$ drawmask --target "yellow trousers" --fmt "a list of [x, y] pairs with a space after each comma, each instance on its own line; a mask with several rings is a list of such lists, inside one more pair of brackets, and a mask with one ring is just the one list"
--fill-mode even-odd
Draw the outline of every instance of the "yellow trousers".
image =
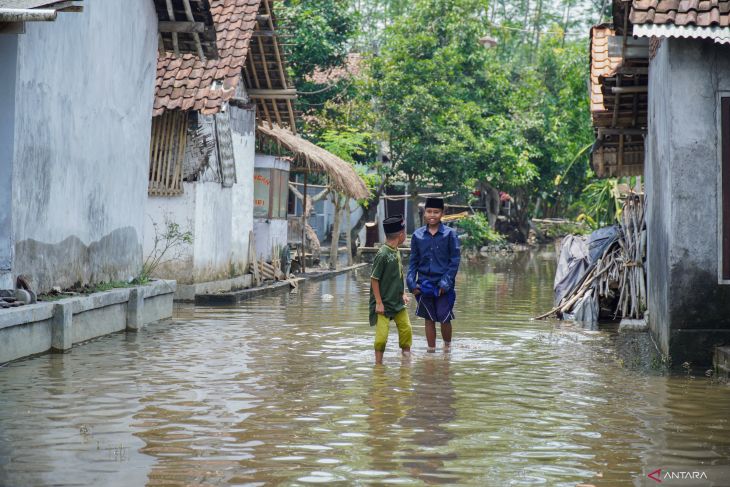
[[[403, 309], [392, 318], [395, 322], [398, 331], [400, 348], [410, 348], [412, 344], [412, 329], [407, 309]], [[377, 351], [385, 351], [388, 336], [389, 326], [391, 319], [382, 314], [378, 314], [375, 329], [374, 349]]]

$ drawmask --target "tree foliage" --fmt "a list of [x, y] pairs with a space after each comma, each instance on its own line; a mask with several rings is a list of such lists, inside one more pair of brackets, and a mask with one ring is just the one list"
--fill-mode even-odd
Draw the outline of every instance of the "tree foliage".
[[[588, 26], [604, 18], [611, 3], [604, 0], [490, 0], [286, 0], [282, 7], [292, 45], [289, 61], [300, 92], [300, 107], [305, 113], [302, 132], [347, 161], [371, 168], [373, 190], [397, 179], [467, 195], [476, 181], [483, 181], [513, 196], [522, 219], [532, 216], [576, 216], [592, 204], [581, 193], [594, 179], [587, 165], [587, 150], [592, 138], [588, 108]], [[364, 61], [359, 76], [318, 85], [312, 82], [311, 73], [340, 65], [351, 49], [357, 49]], [[497, 43], [489, 50], [479, 42], [486, 35]]]

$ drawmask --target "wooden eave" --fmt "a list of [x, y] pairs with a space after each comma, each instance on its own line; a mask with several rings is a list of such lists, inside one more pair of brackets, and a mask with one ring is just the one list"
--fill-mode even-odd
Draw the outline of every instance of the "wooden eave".
[[[648, 107], [648, 68], [649, 62], [648, 47], [645, 43], [634, 41], [631, 36], [631, 26], [628, 20], [628, 10], [631, 4], [620, 0], [614, 0], [614, 21], [623, 22], [618, 26], [597, 26], [593, 29], [610, 30], [609, 52], [601, 51], [593, 44], [595, 30], [591, 31], [592, 40], [591, 49], [591, 113], [594, 132], [596, 138], [591, 155], [591, 166], [598, 177], [615, 177], [639, 175], [643, 174], [644, 150], [644, 137], [646, 132]], [[596, 55], [611, 61], [611, 68], [606, 70], [604, 59], [596, 60]], [[596, 65], [604, 66], [600, 73], [596, 75]]]
[[294, 101], [296, 97], [296, 89], [286, 73], [285, 54], [280, 38], [283, 37], [277, 29], [277, 24], [272, 5], [272, 0], [261, 0], [260, 9], [244, 69], [244, 83], [250, 99], [255, 104], [259, 123], [266, 123], [271, 129], [276, 125], [289, 128], [292, 132], [296, 134], [296, 114], [294, 110]]
[[169, 52], [178, 57], [185, 54], [193, 54], [204, 60], [218, 58], [218, 52], [216, 42], [216, 31], [213, 19], [209, 0], [154, 0], [158, 19], [158, 48], [161, 53]]

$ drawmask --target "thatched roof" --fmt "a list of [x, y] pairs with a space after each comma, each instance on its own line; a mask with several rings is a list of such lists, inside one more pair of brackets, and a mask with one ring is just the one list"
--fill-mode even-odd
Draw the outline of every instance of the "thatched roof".
[[257, 128], [257, 135], [273, 141], [283, 147], [294, 155], [295, 164], [315, 172], [323, 172], [328, 175], [335, 190], [355, 199], [363, 199], [369, 197], [369, 192], [365, 183], [350, 164], [333, 154], [294, 134], [290, 131], [275, 124], [270, 126], [266, 123], [262, 123]]

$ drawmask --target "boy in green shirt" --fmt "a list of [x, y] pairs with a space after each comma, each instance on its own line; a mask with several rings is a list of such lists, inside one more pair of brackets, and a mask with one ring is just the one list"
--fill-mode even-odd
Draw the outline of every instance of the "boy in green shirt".
[[404, 242], [406, 238], [404, 221], [401, 214], [384, 220], [383, 226], [386, 236], [386, 244], [381, 247], [374, 260], [371, 276], [370, 305], [370, 325], [375, 327], [375, 336], [374, 347], [376, 364], [382, 364], [383, 357], [387, 341], [389, 325], [391, 320], [395, 321], [399, 337], [399, 344], [404, 357], [409, 357], [412, 340], [412, 330], [406, 306], [409, 300], [405, 292], [404, 277], [400, 252], [397, 247]]

